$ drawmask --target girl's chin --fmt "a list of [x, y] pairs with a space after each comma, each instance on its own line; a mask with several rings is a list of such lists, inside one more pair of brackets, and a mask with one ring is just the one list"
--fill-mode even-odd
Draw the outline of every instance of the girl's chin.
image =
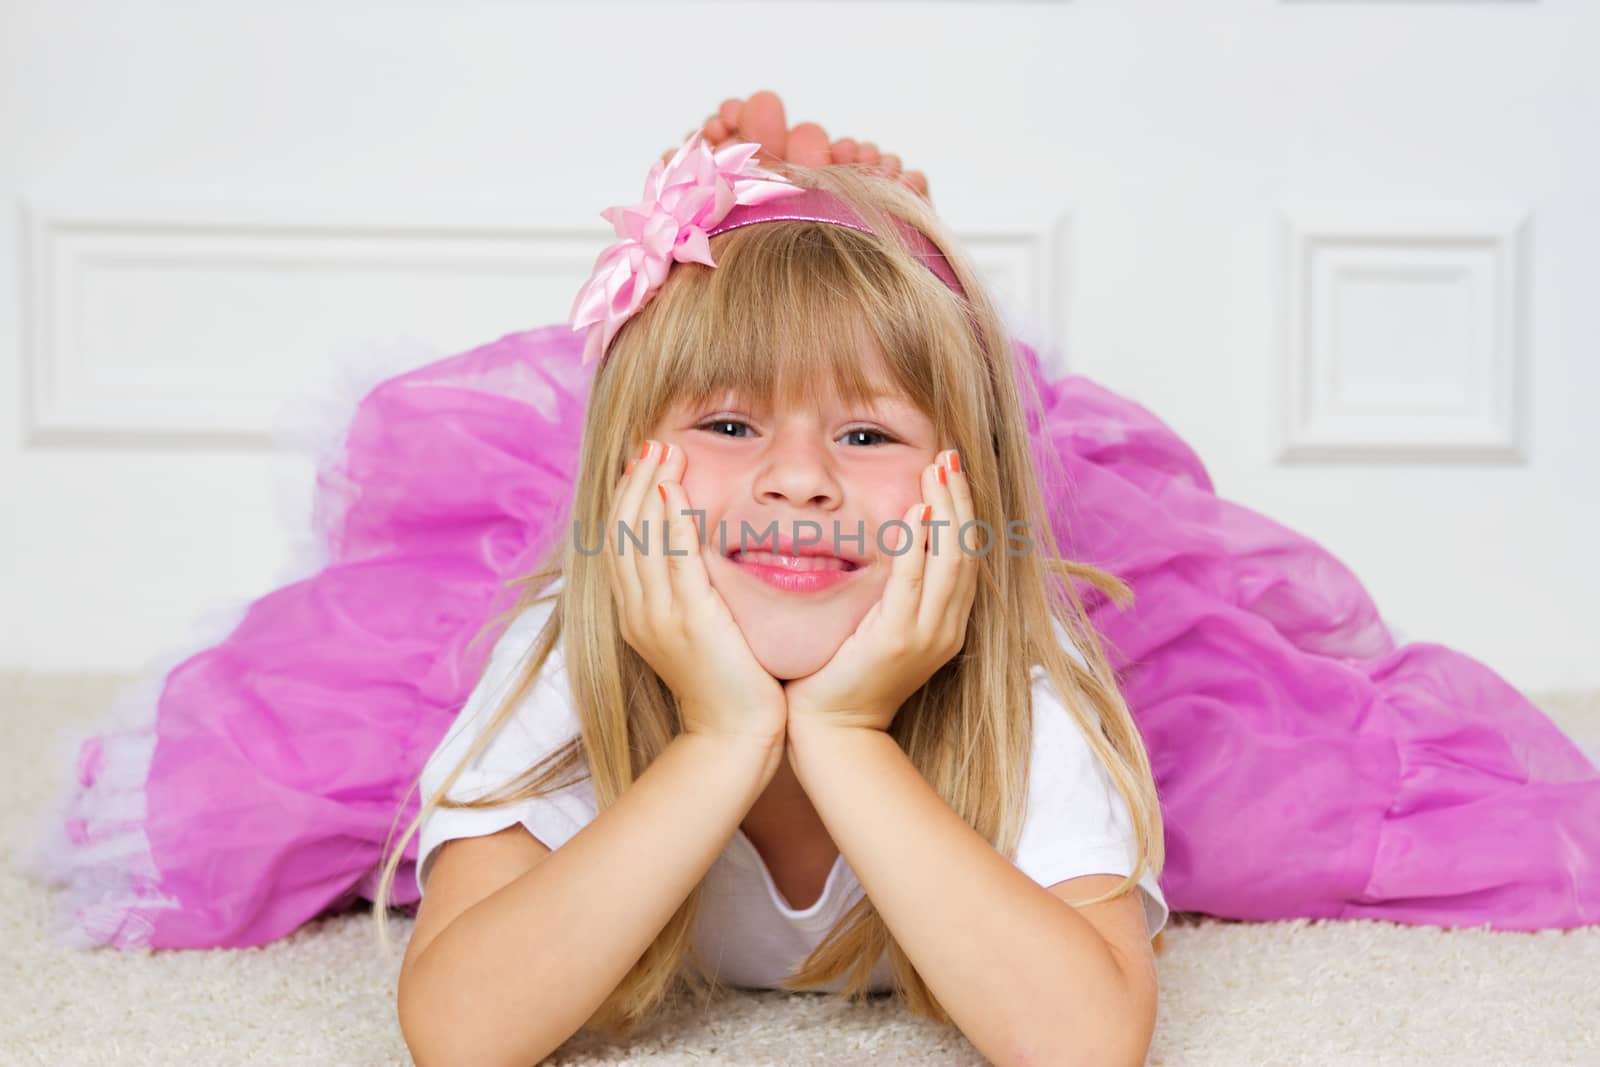
[[766, 671], [781, 681], [788, 681], [814, 673], [825, 665], [837, 648], [837, 644], [829, 648], [812, 650], [783, 645], [781, 641], [774, 643], [773, 647], [762, 647], [766, 642], [755, 642], [752, 649], [757, 660]]
[[854, 589], [847, 601], [832, 597], [820, 599], [793, 594], [795, 606], [791, 619], [778, 618], [782, 610], [770, 596], [751, 596], [752, 591], [722, 569], [732, 565], [725, 562], [714, 568], [712, 584], [723, 598], [760, 665], [781, 682], [804, 677], [822, 668], [844, 643], [881, 591], [864, 585]]

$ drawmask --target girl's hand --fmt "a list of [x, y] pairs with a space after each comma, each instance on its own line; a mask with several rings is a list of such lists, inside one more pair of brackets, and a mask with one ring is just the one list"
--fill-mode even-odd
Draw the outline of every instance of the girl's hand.
[[[924, 470], [922, 485], [924, 500], [904, 516], [914, 531], [909, 549], [893, 557], [892, 569], [883, 595], [822, 669], [786, 684], [790, 735], [812, 728], [859, 728], [887, 730], [902, 704], [962, 648], [976, 588], [979, 556], [962, 549], [957, 533], [973, 517], [970, 490], [953, 450]], [[927, 551], [933, 523], [938, 523], [937, 551]]]
[[[759, 664], [721, 596], [711, 587], [701, 552], [700, 535], [680, 480], [687, 461], [682, 449], [647, 440], [641, 456], [628, 464], [607, 522], [604, 544], [623, 637], [657, 673], [676, 696], [682, 714], [684, 732], [769, 746], [781, 756], [786, 724], [786, 704], [781, 684]], [[619, 532], [619, 523], [632, 532], [632, 539]]]

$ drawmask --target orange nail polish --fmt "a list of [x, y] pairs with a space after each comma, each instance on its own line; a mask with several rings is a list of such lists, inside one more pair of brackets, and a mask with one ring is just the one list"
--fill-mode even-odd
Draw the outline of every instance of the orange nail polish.
[[663, 484], [658, 482], [657, 487], [658, 491], [662, 497], [663, 501], [667, 501], [667, 493]]
[[941, 464], [937, 469], [937, 473], [938, 479], [941, 484], [948, 484], [948, 478], [946, 468]]
[[961, 472], [960, 458], [958, 453], [952, 452], [949, 460], [951, 469], [957, 473]]
[[931, 505], [925, 505], [924, 507], [921, 521], [926, 524], [931, 518], [933, 509]]
[[661, 462], [666, 462], [670, 451], [670, 446], [664, 442], [661, 447]]
[[631, 473], [635, 466], [636, 466], [637, 460], [632, 460], [626, 465], [624, 472], [625, 476]]
[[638, 459], [642, 460], [648, 457], [649, 451], [649, 443], [647, 440], [643, 445], [639, 454]]

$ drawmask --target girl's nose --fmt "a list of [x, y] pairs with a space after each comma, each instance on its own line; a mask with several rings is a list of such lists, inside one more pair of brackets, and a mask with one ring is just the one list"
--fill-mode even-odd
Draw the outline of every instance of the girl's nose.
[[781, 433], [774, 436], [762, 457], [755, 478], [754, 491], [757, 499], [764, 503], [787, 502], [796, 506], [837, 506], [842, 491], [832, 465], [827, 443], [814, 435], [799, 433]]

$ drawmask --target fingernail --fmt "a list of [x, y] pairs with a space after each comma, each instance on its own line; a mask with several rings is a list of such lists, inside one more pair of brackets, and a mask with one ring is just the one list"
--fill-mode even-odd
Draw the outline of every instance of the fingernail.
[[954, 472], [959, 473], [961, 472], [960, 458], [958, 452], [952, 451], [949, 458], [950, 467]]
[[664, 464], [668, 460], [671, 449], [671, 445], [663, 443], [662, 450], [661, 460]]
[[940, 465], [937, 469], [938, 480], [942, 484], [948, 484], [948, 480], [945, 465]]
[[637, 460], [632, 460], [626, 465], [624, 472], [625, 476], [631, 473], [635, 466], [636, 466]]
[[642, 460], [648, 457], [649, 452], [650, 442], [646, 441], [643, 445], [639, 454], [638, 459]]
[[931, 518], [933, 509], [932, 509], [931, 505], [925, 505], [924, 507], [921, 521], [924, 523], [928, 522]]
[[662, 498], [665, 502], [667, 499], [667, 493], [663, 483], [657, 482], [657, 488]]

